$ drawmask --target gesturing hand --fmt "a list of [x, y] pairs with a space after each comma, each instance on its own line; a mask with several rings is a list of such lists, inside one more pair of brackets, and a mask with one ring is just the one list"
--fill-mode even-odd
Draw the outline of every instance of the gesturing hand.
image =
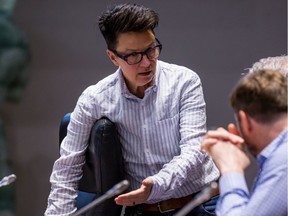
[[139, 189], [132, 191], [128, 193], [122, 194], [115, 198], [115, 200], [116, 204], [126, 206], [132, 206], [138, 204], [144, 203], [148, 198], [150, 194], [153, 185], [153, 181], [152, 178], [148, 177], [142, 181], [142, 184]]

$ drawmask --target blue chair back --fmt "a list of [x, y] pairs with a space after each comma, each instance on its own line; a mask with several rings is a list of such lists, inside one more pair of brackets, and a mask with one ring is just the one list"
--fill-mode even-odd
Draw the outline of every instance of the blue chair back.
[[[104, 117], [95, 122], [94, 126], [92, 127], [87, 150], [86, 151], [86, 162], [83, 168], [83, 175], [79, 183], [77, 202], [77, 210], [88, 204], [92, 201], [106, 192], [116, 184], [124, 179], [124, 173], [121, 146], [118, 136], [116, 125], [107, 118]], [[121, 214], [122, 207], [115, 204], [114, 200], [110, 199], [96, 207], [85, 215], [112, 216], [117, 216]], [[59, 145], [61, 145], [62, 140], [65, 138], [70, 120], [71, 113], [65, 114], [60, 123], [59, 136]]]

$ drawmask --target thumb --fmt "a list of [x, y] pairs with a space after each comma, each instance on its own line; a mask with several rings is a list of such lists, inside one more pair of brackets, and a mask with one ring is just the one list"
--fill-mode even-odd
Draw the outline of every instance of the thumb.
[[153, 179], [149, 177], [147, 178], [142, 181], [142, 184], [148, 187], [151, 187], [153, 184]]
[[[228, 126], [228, 131], [232, 134], [239, 136], [240, 136], [240, 134], [236, 126], [235, 125], [235, 124], [230, 123]], [[236, 144], [239, 149], [244, 150], [244, 145], [243, 143], [245, 142], [240, 142]]]
[[230, 123], [228, 126], [228, 131], [233, 134], [239, 136], [240, 136], [240, 132], [239, 134], [237, 127], [236, 128], [235, 124]]

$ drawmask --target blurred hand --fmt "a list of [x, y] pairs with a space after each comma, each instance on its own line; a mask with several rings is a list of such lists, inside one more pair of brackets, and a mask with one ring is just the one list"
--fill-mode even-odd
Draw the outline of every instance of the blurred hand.
[[250, 163], [249, 157], [247, 155], [244, 151], [244, 139], [239, 136], [239, 132], [234, 124], [228, 124], [228, 131], [223, 128], [219, 128], [213, 131], [208, 131], [202, 143], [201, 148], [211, 156], [222, 175], [228, 172], [237, 172], [244, 173], [244, 171]]
[[231, 123], [229, 124], [228, 125], [228, 131], [233, 134], [239, 136], [240, 136], [240, 134], [236, 126], [234, 126], [236, 125]]
[[250, 163], [249, 157], [247, 155], [244, 151], [240, 149], [235, 145], [228, 141], [218, 140], [215, 144], [209, 145], [205, 145], [205, 151], [211, 156], [219, 170], [221, 174], [222, 175], [223, 175], [228, 172], [238, 172], [244, 174], [244, 170], [247, 168]]
[[147, 200], [149, 196], [152, 189], [153, 183], [153, 182], [152, 178], [148, 177], [142, 181], [142, 184], [139, 189], [132, 191], [128, 193], [122, 194], [115, 198], [115, 200], [116, 204], [126, 206], [131, 206], [143, 203]]
[[233, 144], [237, 146], [239, 149], [243, 150], [244, 148], [244, 139], [239, 136], [239, 133], [235, 125], [233, 124], [229, 124], [228, 127], [228, 131], [221, 127], [216, 130], [209, 130], [206, 134], [204, 138], [204, 140], [201, 147], [203, 149], [202, 150], [206, 151], [206, 149], [212, 147], [210, 146], [216, 144], [219, 140], [228, 141]]

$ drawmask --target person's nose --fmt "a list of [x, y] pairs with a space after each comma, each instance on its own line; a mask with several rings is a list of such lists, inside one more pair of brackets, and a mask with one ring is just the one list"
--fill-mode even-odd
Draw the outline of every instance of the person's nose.
[[150, 66], [151, 62], [146, 55], [143, 55], [143, 57], [140, 63], [141, 68], [142, 67], [145, 67]]

